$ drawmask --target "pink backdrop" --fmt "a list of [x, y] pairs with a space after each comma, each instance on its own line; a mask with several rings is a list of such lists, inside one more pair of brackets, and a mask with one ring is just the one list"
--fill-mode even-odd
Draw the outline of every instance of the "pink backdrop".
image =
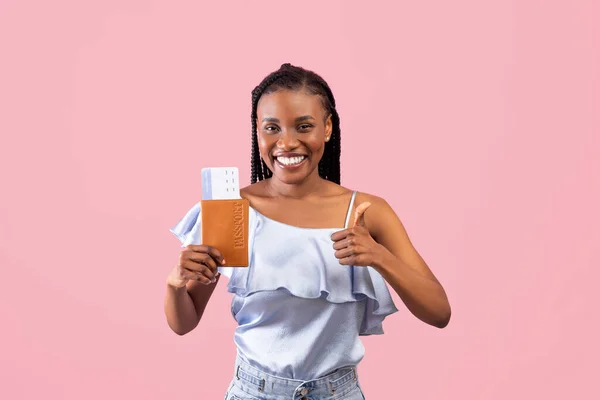
[[32, 1], [0, 1], [0, 191], [0, 262], [2, 277], [0, 296], [0, 399], [221, 399], [234, 369], [233, 321], [229, 313], [230, 296], [220, 284], [200, 329], [180, 338], [168, 329], [163, 313], [164, 280], [178, 257], [179, 243], [168, 230], [200, 196], [200, 170], [202, 166], [237, 165], [248, 184], [250, 151], [250, 92], [263, 76], [286, 61], [314, 69], [328, 80], [338, 100], [342, 123], [344, 185], [385, 197], [403, 219], [413, 241], [448, 290], [454, 317], [446, 330], [427, 327], [403, 309], [386, 321], [384, 336], [366, 338], [367, 355], [359, 369], [367, 399], [590, 399], [594, 396], [599, 354], [598, 269], [600, 262], [600, 7], [596, 1], [456, 1], [396, 2], [302, 1], [211, 2], [162, 0]]

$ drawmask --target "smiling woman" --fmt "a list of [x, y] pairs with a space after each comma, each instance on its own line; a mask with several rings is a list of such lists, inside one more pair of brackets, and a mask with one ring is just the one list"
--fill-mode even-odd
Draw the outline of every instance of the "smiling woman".
[[[335, 100], [329, 86], [321, 77], [314, 73], [285, 63], [281, 68], [265, 78], [252, 92], [252, 113], [251, 117], [252, 129], [252, 183], [271, 177], [274, 171], [269, 168], [269, 161], [273, 167], [272, 156], [265, 160], [261, 157], [257, 137], [260, 127], [261, 137], [261, 149], [269, 143], [266, 132], [281, 133], [283, 122], [286, 133], [291, 126], [293, 131], [312, 134], [303, 136], [305, 144], [309, 140], [321, 150], [314, 158], [319, 166], [319, 174], [322, 178], [340, 184], [340, 122], [338, 114], [335, 108]], [[282, 122], [277, 116], [284, 117], [288, 120]], [[287, 140], [296, 138], [287, 136]]]
[[[325, 145], [330, 139], [332, 127], [331, 116], [316, 102], [306, 93], [286, 90], [263, 95], [259, 101], [257, 115], [259, 134], [259, 148], [266, 157], [261, 158], [268, 168], [277, 178], [289, 184], [302, 181], [304, 177], [316, 169], [323, 156]], [[306, 114], [301, 116], [295, 116], [299, 113]], [[271, 117], [276, 114], [279, 118]]]
[[248, 268], [227, 268], [219, 249], [201, 245], [199, 204], [192, 208], [172, 230], [182, 241], [184, 246], [177, 265], [168, 276], [165, 312], [170, 327], [178, 334], [186, 334], [197, 326], [222, 273], [229, 278], [227, 289], [233, 294], [232, 313], [238, 325], [234, 336], [238, 354], [234, 375], [225, 399], [365, 399], [355, 369], [365, 354], [360, 335], [383, 334], [383, 319], [397, 311], [386, 284], [392, 287], [412, 313], [427, 324], [442, 328], [450, 321], [450, 307], [444, 289], [413, 246], [400, 220], [385, 200], [373, 195], [348, 189], [340, 185], [340, 122], [332, 92], [326, 82], [315, 73], [289, 64], [285, 64], [267, 77], [252, 91], [252, 171], [251, 184], [239, 193], [250, 202], [250, 264]]

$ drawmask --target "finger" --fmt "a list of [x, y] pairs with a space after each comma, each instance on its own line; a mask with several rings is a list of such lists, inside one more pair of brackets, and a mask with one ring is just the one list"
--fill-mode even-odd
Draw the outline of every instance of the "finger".
[[336, 250], [340, 250], [346, 248], [354, 243], [354, 239], [352, 238], [347, 238], [334, 242], [333, 247]]
[[357, 207], [355, 211], [355, 218], [353, 227], [354, 226], [360, 226], [364, 227], [365, 226], [364, 215], [365, 212], [368, 207], [370, 207], [371, 203], [369, 202], [364, 202], [357, 206]]
[[195, 273], [205, 275], [208, 279], [212, 280], [216, 278], [217, 270], [213, 271], [207, 266], [203, 264], [198, 264], [193, 262], [189, 262], [189, 261], [182, 264], [182, 267], [187, 270], [191, 271]]
[[190, 252], [192, 253], [188, 253], [188, 259], [205, 265], [209, 267], [213, 270], [216, 270], [217, 266], [217, 261], [207, 253], [202, 253]]
[[356, 265], [357, 260], [357, 256], [355, 255], [350, 255], [350, 256], [339, 259], [339, 263], [342, 265], [346, 265], [351, 266]]
[[219, 274], [217, 273], [213, 278], [209, 278], [206, 274], [197, 274], [198, 276], [197, 280], [207, 285], [216, 283], [217, 282], [219, 278]]
[[339, 250], [335, 252], [335, 256], [336, 258], [341, 260], [342, 259], [355, 255], [356, 251], [353, 247], [346, 247], [346, 248]]
[[199, 274], [195, 271], [182, 268], [181, 271], [181, 276], [186, 279], [189, 280], [198, 280], [198, 278]]
[[335, 242], [345, 239], [350, 233], [350, 229], [345, 229], [336, 232], [331, 235], [331, 240]]
[[200, 253], [204, 253], [208, 254], [215, 259], [217, 263], [222, 264], [224, 264], [225, 261], [221, 252], [213, 247], [204, 245], [189, 245], [185, 247], [194, 252]]
[[214, 283], [213, 280], [209, 279], [205, 276], [201, 274], [197, 274], [195, 278], [192, 279], [195, 280], [205, 285], [209, 285], [212, 283]]
[[360, 267], [368, 266], [367, 257], [363, 254], [351, 254], [353, 255], [339, 259], [339, 263], [342, 265], [353, 266], [362, 266]]
[[196, 274], [202, 274], [206, 276], [211, 280], [220, 274], [216, 268], [213, 270], [205, 264], [201, 264], [194, 261], [187, 260], [180, 264], [180, 268], [184, 269]]
[[216, 282], [216, 278], [210, 278], [201, 272], [189, 270], [185, 270], [184, 275], [187, 279], [193, 280], [203, 284], [206, 285]]
[[180, 271], [180, 276], [185, 279], [195, 279], [196, 275], [197, 274], [193, 271], [188, 270], [184, 268], [181, 268]]

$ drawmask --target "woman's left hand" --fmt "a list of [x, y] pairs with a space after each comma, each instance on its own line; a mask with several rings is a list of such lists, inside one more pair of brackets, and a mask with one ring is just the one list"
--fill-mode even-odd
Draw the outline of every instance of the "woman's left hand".
[[368, 201], [357, 206], [355, 213], [355, 220], [352, 227], [334, 233], [331, 238], [334, 243], [332, 247], [336, 250], [335, 255], [341, 265], [368, 266], [373, 266], [376, 262], [382, 258], [387, 250], [381, 245], [374, 240], [365, 226], [364, 213], [371, 204]]

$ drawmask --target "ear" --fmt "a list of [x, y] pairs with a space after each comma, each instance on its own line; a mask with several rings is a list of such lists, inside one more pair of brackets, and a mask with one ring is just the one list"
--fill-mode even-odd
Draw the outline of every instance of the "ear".
[[332, 120], [331, 113], [327, 118], [325, 122], [325, 140], [327, 143], [330, 139], [332, 132], [333, 127], [332, 122]]

